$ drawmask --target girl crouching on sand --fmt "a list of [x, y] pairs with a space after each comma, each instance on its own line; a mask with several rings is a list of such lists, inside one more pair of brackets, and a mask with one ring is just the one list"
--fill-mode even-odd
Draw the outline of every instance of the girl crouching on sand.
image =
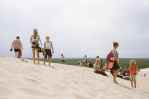
[[99, 70], [100, 72], [100, 59], [98, 55], [96, 58], [96, 60], [94, 66], [94, 71], [96, 74]]
[[96, 60], [94, 66], [94, 72], [98, 74], [100, 74], [104, 76], [108, 76], [107, 75], [104, 68], [102, 66], [102, 61], [99, 57], [98, 55], [96, 58]]
[[15, 57], [20, 58], [21, 58], [22, 54], [22, 52], [23, 48], [22, 43], [19, 36], [18, 37], [17, 35], [16, 40], [13, 41], [11, 47], [10, 51], [12, 51], [14, 48], [15, 56]]
[[129, 73], [130, 77], [131, 85], [132, 88], [136, 88], [136, 77], [138, 69], [138, 67], [136, 63], [136, 60], [130, 60], [129, 65]]
[[52, 55], [54, 52], [52, 41], [51, 42], [49, 35], [48, 37], [47, 35], [46, 40], [44, 43], [44, 51], [45, 49], [44, 54], [44, 65], [47, 59], [48, 59], [49, 65], [50, 67], [51, 65], [52, 59]]

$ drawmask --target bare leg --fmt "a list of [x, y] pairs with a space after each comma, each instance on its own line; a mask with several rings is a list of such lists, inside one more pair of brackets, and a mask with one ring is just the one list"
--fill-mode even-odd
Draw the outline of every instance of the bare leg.
[[39, 55], [39, 49], [37, 49], [37, 59], [39, 65], [40, 63], [40, 61], [39, 58], [40, 60]]
[[21, 58], [21, 54], [22, 54], [20, 49], [18, 52], [17, 58]]
[[46, 59], [44, 55], [44, 66], [46, 63]]
[[117, 78], [118, 70], [114, 70], [113, 73], [113, 79], [114, 83], [118, 84], [117, 79], [116, 81]]
[[116, 70], [111, 70], [111, 73], [113, 77], [113, 82], [116, 83], [115, 71]]
[[48, 57], [49, 66], [51, 66], [52, 58], [50, 57]]
[[47, 57], [45, 51], [43, 55], [44, 57], [44, 64], [46, 64]]
[[23, 57], [22, 56], [22, 50], [20, 50], [19, 53], [19, 58]]
[[133, 79], [131, 75], [130, 78], [131, 85], [132, 89], [134, 87], [133, 83]]
[[20, 58], [20, 52], [18, 50], [17, 54], [17, 58]]
[[14, 53], [16, 54], [16, 58], [19, 58], [19, 52]]
[[113, 76], [113, 80], [115, 84], [116, 82], [116, 72], [114, 71]]
[[134, 86], [136, 89], [136, 76], [134, 76]]
[[33, 54], [32, 58], [34, 65], [35, 63], [35, 48], [32, 48], [32, 56]]

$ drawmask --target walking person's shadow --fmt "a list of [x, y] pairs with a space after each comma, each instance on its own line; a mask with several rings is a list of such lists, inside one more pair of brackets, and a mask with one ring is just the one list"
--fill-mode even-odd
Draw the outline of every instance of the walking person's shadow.
[[129, 89], [130, 91], [131, 88], [127, 86], [122, 84], [118, 84], [119, 86], [125, 88], [125, 89]]

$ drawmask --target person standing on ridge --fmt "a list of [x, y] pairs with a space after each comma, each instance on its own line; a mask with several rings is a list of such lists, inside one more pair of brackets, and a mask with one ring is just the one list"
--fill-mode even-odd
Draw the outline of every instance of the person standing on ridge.
[[128, 67], [130, 79], [131, 85], [132, 88], [136, 88], [136, 78], [138, 71], [138, 67], [136, 61], [137, 60], [130, 60], [129, 65], [129, 69]]
[[13, 49], [15, 53], [15, 57], [20, 58], [22, 57], [22, 54], [23, 46], [19, 36], [16, 37], [16, 38], [12, 43], [10, 51], [13, 51]]
[[49, 63], [49, 66], [51, 66], [52, 60], [52, 55], [54, 52], [53, 45], [52, 41], [51, 41], [49, 36], [46, 36], [45, 40], [46, 39], [44, 43], [44, 53], [45, 51], [44, 56], [45, 60], [44, 58], [44, 65], [47, 59]]
[[36, 29], [33, 30], [33, 34], [30, 38], [30, 42], [32, 47], [32, 57], [34, 65], [36, 62], [36, 57], [37, 55], [37, 60], [39, 65], [39, 53], [40, 45], [39, 44], [41, 43], [40, 36], [38, 34], [38, 30]]

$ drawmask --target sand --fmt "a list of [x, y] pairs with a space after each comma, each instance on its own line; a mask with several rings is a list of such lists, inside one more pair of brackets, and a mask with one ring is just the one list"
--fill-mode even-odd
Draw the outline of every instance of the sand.
[[[47, 65], [36, 65], [32, 64], [32, 62], [28, 60], [24, 61], [17, 59], [9, 57], [1, 57], [0, 60], [0, 99], [149, 99], [149, 88], [148, 84], [149, 80], [149, 69], [141, 70], [137, 78], [138, 82], [138, 88], [133, 90], [130, 86], [130, 82], [126, 81], [127, 80], [118, 79], [119, 83], [118, 85], [113, 83], [111, 75], [108, 76], [110, 77], [106, 77], [93, 73], [93, 69], [77, 66], [65, 65], [53, 63], [54, 68], [52, 68]], [[148, 74], [146, 75], [148, 76], [144, 77], [144, 73]]]

